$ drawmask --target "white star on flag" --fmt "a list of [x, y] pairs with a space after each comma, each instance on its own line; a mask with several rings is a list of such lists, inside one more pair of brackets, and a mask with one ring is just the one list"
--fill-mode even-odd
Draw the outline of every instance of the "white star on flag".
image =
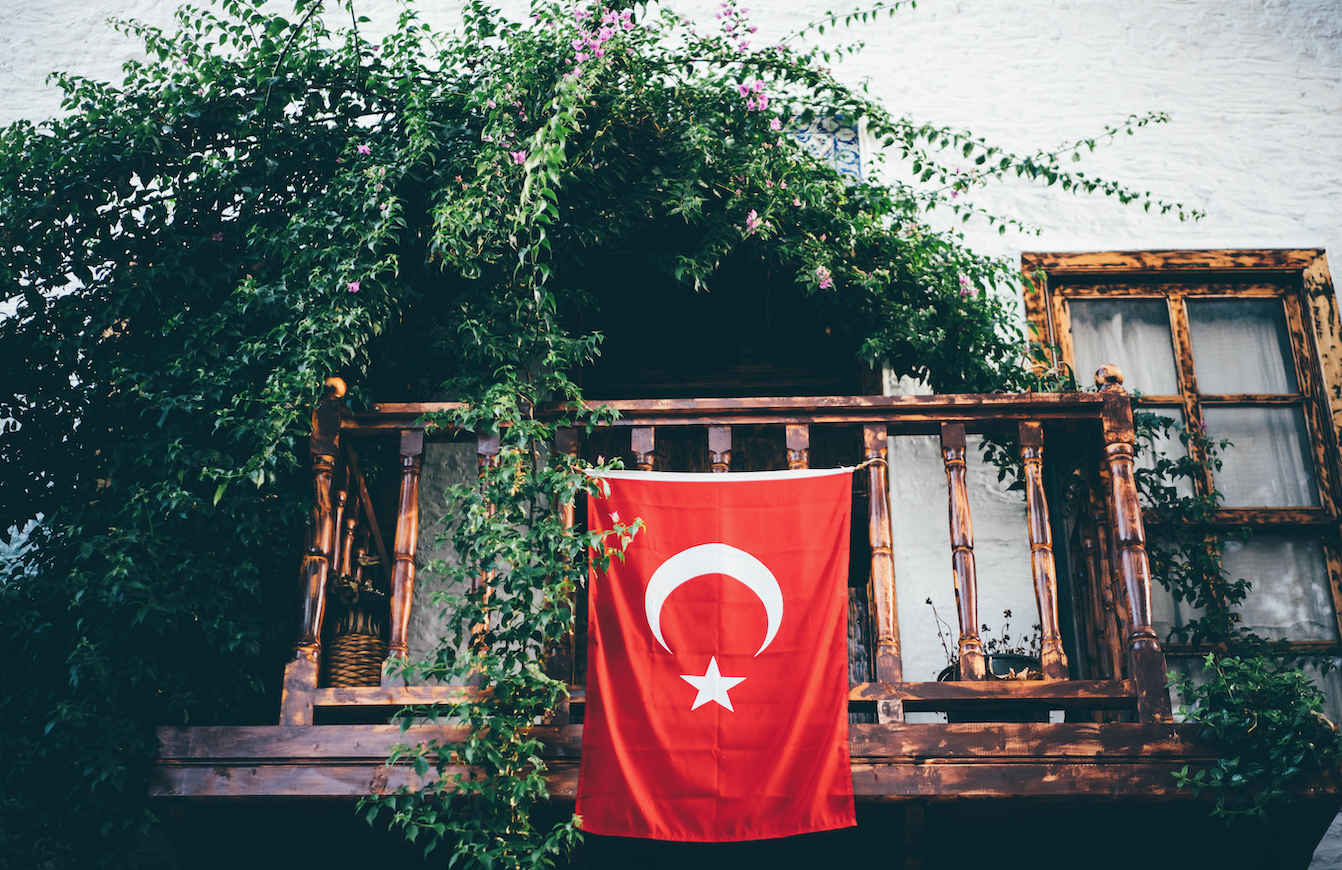
[[745, 677], [728, 677], [721, 675], [714, 655], [710, 660], [706, 673], [702, 676], [692, 675], [681, 675], [682, 679], [698, 690], [698, 694], [690, 710], [694, 710], [711, 701], [717, 703], [730, 711], [734, 712], [728, 693], [729, 689], [744, 681]]

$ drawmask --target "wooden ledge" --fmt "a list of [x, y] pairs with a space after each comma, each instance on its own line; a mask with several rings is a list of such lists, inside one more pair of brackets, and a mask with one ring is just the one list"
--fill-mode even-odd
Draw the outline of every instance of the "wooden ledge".
[[[861, 800], [955, 800], [967, 798], [1130, 799], [1192, 799], [1191, 793], [1176, 788], [1172, 773], [1187, 764], [1196, 769], [1216, 759], [1215, 748], [1196, 738], [1197, 725], [1164, 726], [1132, 723], [986, 723], [945, 725], [850, 725], [850, 747], [855, 794]], [[160, 757], [150, 773], [150, 797], [162, 799], [349, 799], [421, 786], [424, 782], [407, 765], [384, 766], [392, 745], [456, 741], [465, 734], [459, 725], [418, 725], [403, 731], [395, 725], [335, 725], [331, 726], [215, 726], [159, 729]], [[532, 732], [543, 741], [552, 796], [561, 800], [575, 797], [582, 726], [538, 727]], [[1299, 797], [1342, 794], [1337, 781], [1321, 775], [1291, 790]]]

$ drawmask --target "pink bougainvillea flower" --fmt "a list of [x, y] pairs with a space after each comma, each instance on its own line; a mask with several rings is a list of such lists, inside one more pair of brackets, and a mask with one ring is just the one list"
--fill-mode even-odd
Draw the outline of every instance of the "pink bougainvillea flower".
[[352, 281], [348, 283], [347, 288], [349, 293], [357, 293], [360, 291], [361, 281]]
[[365, 144], [359, 144], [356, 148], [357, 153], [365, 155], [371, 154], [371, 147]]
[[798, 197], [794, 197], [793, 203], [792, 203], [794, 207], [800, 207], [802, 204]]
[[219, 242], [223, 241], [223, 234], [220, 232], [216, 232], [211, 236], [212, 241]]
[[762, 93], [764, 86], [764, 81], [757, 79], [753, 84], [753, 90], [757, 93]]
[[754, 233], [761, 225], [757, 211], [753, 209], [747, 214], [746, 223], [748, 233]]
[[781, 130], [781, 122], [779, 118], [773, 118], [770, 123], [770, 130], [777, 131]]
[[528, 151], [525, 150], [509, 152], [515, 164], [523, 164], [526, 160]]
[[766, 110], [769, 103], [769, 97], [765, 94], [760, 93], [756, 99], [757, 108], [761, 111]]
[[750, 91], [750, 85], [743, 83], [737, 85], [737, 88], [741, 96], [745, 97], [749, 95]]
[[819, 266], [816, 271], [816, 276], [819, 289], [830, 289], [833, 285], [832, 275], [826, 266]]

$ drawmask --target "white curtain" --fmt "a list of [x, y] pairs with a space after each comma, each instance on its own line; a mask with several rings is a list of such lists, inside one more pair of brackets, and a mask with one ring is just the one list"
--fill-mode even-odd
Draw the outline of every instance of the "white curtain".
[[1318, 505], [1318, 500], [1303, 411], [1297, 406], [1212, 406], [1202, 409], [1208, 433], [1214, 440], [1228, 439], [1233, 443], [1222, 454], [1223, 467], [1214, 473], [1216, 488], [1224, 494], [1223, 505], [1227, 507], [1293, 507]]
[[1256, 534], [1245, 542], [1227, 541], [1222, 557], [1222, 567], [1231, 580], [1246, 578], [1253, 585], [1240, 609], [1244, 627], [1265, 638], [1301, 641], [1335, 641], [1339, 638], [1321, 542], [1316, 536]]
[[1139, 391], [1148, 395], [1173, 395], [1179, 392], [1166, 302], [1162, 299], [1072, 299], [1068, 302], [1078, 381], [1084, 387], [1088, 386], [1095, 370], [1107, 362], [1117, 365], [1124, 374], [1124, 387], [1130, 391]]
[[1263, 299], [1188, 299], [1187, 304], [1193, 354], [1199, 392], [1206, 394], [1274, 394], [1298, 392], [1282, 304], [1278, 298]]

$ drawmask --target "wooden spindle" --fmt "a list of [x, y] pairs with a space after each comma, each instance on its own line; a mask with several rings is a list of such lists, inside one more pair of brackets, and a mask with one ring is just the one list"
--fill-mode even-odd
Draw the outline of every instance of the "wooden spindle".
[[353, 551], [356, 530], [358, 523], [356, 510], [358, 502], [347, 505], [348, 495], [346, 491], [342, 490], [337, 493], [337, 526], [342, 528], [341, 545], [339, 549], [339, 559], [333, 570], [338, 575], [344, 574], [349, 575], [356, 574]]
[[952, 572], [960, 633], [958, 647], [959, 679], [973, 681], [986, 679], [986, 663], [978, 630], [976, 564], [974, 552], [972, 519], [966, 482], [966, 436], [964, 424], [946, 423], [941, 426], [941, 446], [948, 487], [948, 512], [950, 533]]
[[[337, 576], [347, 572], [348, 556], [345, 550], [345, 531], [344, 520], [348, 499], [347, 482], [334, 492], [333, 503], [333, 525], [337, 538], [329, 571], [331, 575]], [[344, 477], [348, 477], [348, 468]]]
[[635, 427], [630, 429], [631, 451], [635, 456], [637, 469], [641, 471], [653, 471], [655, 463], [655, 430], [651, 427]]
[[712, 473], [726, 473], [730, 471], [732, 439], [732, 433], [730, 427], [720, 426], [708, 426], [708, 441]]
[[1061, 638], [1057, 602], [1058, 595], [1056, 569], [1048, 507], [1043, 484], [1042, 457], [1044, 440], [1042, 424], [1038, 422], [1021, 422], [1018, 428], [1026, 492], [1028, 533], [1031, 550], [1031, 565], [1042, 635], [1041, 648], [1041, 667], [1045, 679], [1062, 680], [1068, 678], [1068, 665]]
[[311, 516], [308, 546], [302, 565], [303, 596], [299, 638], [295, 644], [293, 659], [286, 665], [282, 690], [280, 725], [313, 724], [312, 696], [317, 687], [321, 649], [320, 629], [325, 613], [325, 591], [331, 563], [335, 554], [336, 530], [332, 502], [332, 488], [339, 445], [339, 401], [348, 390], [343, 380], [331, 377], [325, 383], [325, 394], [312, 416], [312, 433], [308, 442], [313, 471], [314, 505]]
[[1151, 578], [1143, 525], [1134, 474], [1135, 464], [1134, 454], [1135, 434], [1130, 401], [1122, 385], [1122, 374], [1116, 366], [1106, 365], [1097, 370], [1095, 378], [1105, 400], [1103, 415], [1106, 465], [1110, 476], [1110, 505], [1116, 549], [1117, 568], [1126, 592], [1129, 618], [1128, 654], [1131, 674], [1137, 685], [1139, 719], [1143, 722], [1168, 722], [1172, 720], [1170, 703], [1165, 684], [1166, 660], [1151, 622]]
[[383, 687], [404, 685], [403, 676], [389, 674], [392, 659], [405, 660], [408, 656], [408, 635], [416, 569], [415, 562], [419, 521], [419, 484], [424, 444], [423, 429], [404, 429], [400, 434], [401, 479], [400, 496], [393, 545], [393, 560], [389, 620], [390, 624], [388, 662], [383, 670], [382, 683]]
[[[888, 439], [886, 426], [880, 424], [864, 425], [865, 456], [872, 463], [868, 466], [869, 504], [869, 531], [871, 550], [871, 579], [876, 610], [876, 649], [875, 676], [878, 681], [888, 683], [902, 683], [902, 674], [893, 555], [887, 469]], [[878, 721], [883, 722], [902, 722], [904, 718], [902, 706], [896, 701], [884, 701], [878, 704]]]
[[789, 470], [809, 469], [809, 427], [804, 424], [788, 424], [785, 431]]

